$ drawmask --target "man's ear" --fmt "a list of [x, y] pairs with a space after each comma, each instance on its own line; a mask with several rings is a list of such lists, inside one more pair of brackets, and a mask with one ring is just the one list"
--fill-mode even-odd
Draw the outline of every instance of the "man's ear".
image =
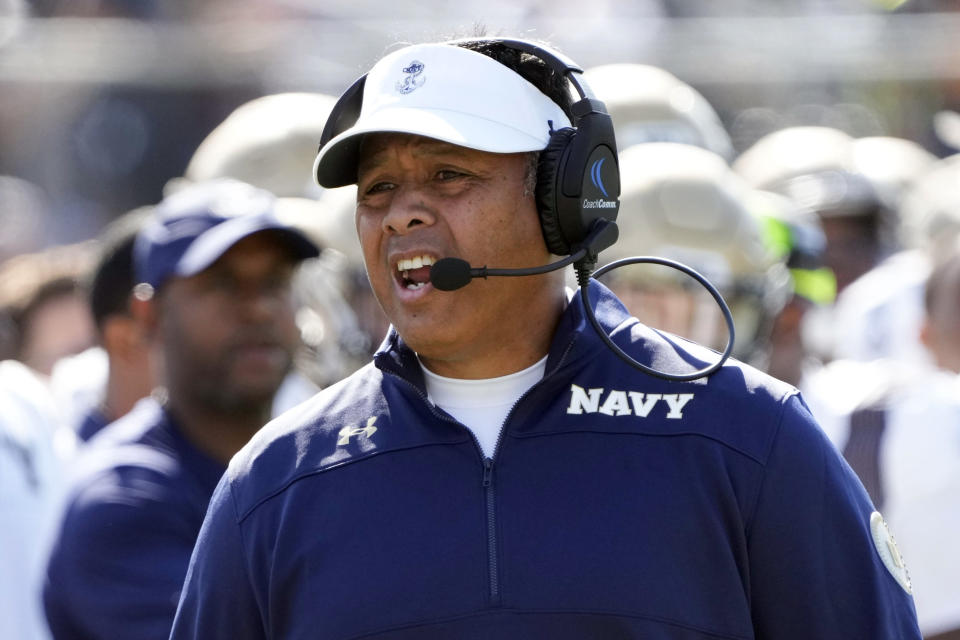
[[128, 362], [141, 358], [143, 352], [149, 349], [149, 341], [143, 325], [138, 319], [131, 314], [114, 314], [105, 319], [101, 333], [101, 338], [104, 349], [112, 356]]
[[158, 298], [153, 288], [148, 285], [137, 285], [131, 294], [129, 304], [131, 315], [144, 342], [149, 342], [156, 334], [158, 330], [159, 319]]

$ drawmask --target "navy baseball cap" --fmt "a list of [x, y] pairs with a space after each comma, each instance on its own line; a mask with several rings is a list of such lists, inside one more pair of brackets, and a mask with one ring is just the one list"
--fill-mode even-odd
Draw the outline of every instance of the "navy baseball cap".
[[281, 234], [297, 261], [318, 256], [321, 250], [303, 233], [277, 217], [278, 199], [269, 192], [236, 180], [220, 179], [189, 185], [169, 196], [156, 206], [155, 213], [138, 234], [134, 245], [134, 263], [137, 281], [158, 289], [169, 277], [190, 277], [206, 269], [239, 241], [255, 233], [269, 230]]

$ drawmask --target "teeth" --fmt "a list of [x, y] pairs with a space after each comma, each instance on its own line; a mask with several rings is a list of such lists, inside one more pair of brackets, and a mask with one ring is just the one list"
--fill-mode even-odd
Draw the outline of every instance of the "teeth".
[[403, 272], [434, 264], [433, 258], [427, 255], [423, 255], [412, 258], [399, 260], [397, 264], [397, 270]]
[[415, 283], [410, 283], [405, 286], [409, 290], [416, 290], [426, 286], [426, 282], [419, 282]]

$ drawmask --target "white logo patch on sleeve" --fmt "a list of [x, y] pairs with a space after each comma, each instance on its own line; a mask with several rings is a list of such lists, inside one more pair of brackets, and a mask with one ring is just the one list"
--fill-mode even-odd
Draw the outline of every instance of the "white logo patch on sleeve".
[[912, 587], [906, 566], [888, 526], [879, 512], [875, 511], [870, 516], [870, 527], [874, 545], [883, 563], [887, 569], [907, 593], [912, 594]]

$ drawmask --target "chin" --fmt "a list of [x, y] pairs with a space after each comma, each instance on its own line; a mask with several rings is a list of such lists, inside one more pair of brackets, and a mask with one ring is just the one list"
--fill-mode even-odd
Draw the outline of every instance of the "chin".
[[452, 321], [442, 324], [409, 322], [401, 326], [394, 325], [397, 331], [406, 344], [420, 355], [428, 357], [437, 357], [450, 351], [458, 342], [457, 337], [449, 334], [445, 329], [449, 330]]
[[257, 412], [267, 410], [271, 407], [279, 385], [271, 386], [260, 385], [250, 386], [236, 385], [229, 392], [222, 394], [220, 403], [222, 410], [232, 413], [245, 412]]
[[234, 375], [231, 379], [229, 385], [230, 390], [229, 396], [239, 399], [247, 398], [249, 405], [264, 402], [270, 402], [285, 379], [290, 370], [288, 369], [281, 372], [277, 371], [269, 372], [250, 372], [246, 375]]

